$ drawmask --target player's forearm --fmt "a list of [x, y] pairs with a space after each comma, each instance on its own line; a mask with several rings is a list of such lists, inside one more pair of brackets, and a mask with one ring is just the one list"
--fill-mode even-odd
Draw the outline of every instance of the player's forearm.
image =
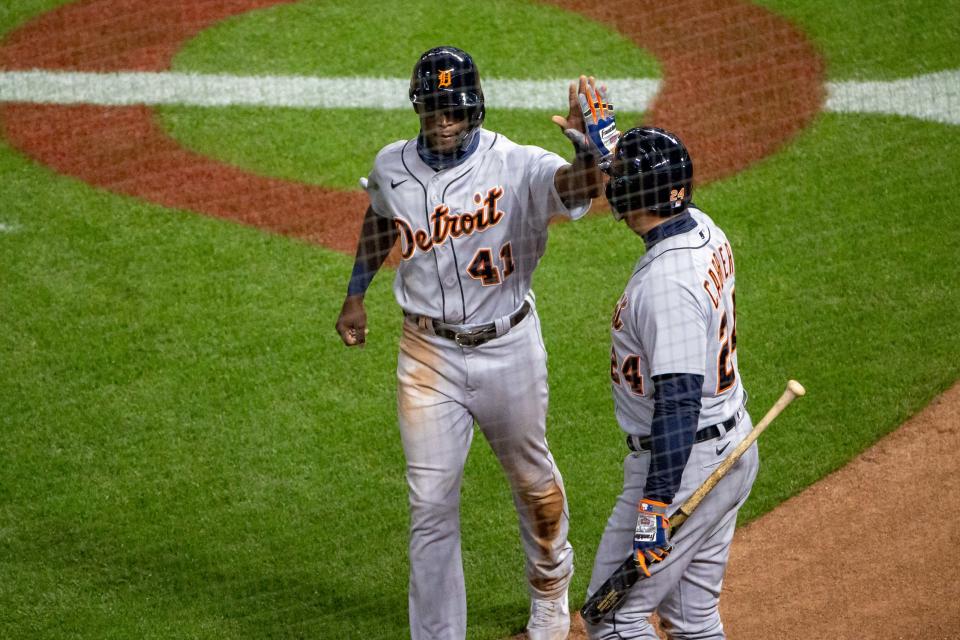
[[603, 190], [603, 175], [597, 166], [597, 158], [594, 154], [578, 153], [572, 163], [559, 169], [555, 178], [555, 185], [563, 203], [567, 207], [583, 205], [591, 199], [601, 197]]
[[396, 241], [397, 235], [396, 229], [392, 222], [377, 215], [372, 208], [368, 207], [362, 226], [353, 268], [348, 286], [348, 296], [363, 295], [388, 256]]
[[682, 474], [693, 446], [701, 405], [703, 376], [691, 374], [667, 374], [653, 377], [655, 386], [654, 401], [655, 406], [651, 427], [651, 459], [643, 496], [667, 504], [671, 503], [680, 485]]

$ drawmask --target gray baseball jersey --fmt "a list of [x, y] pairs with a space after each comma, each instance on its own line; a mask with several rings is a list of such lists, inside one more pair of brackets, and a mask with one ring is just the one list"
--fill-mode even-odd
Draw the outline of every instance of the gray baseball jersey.
[[[411, 516], [409, 613], [412, 640], [462, 640], [466, 633], [466, 599], [460, 544], [459, 504], [462, 475], [476, 422], [498, 459], [512, 487], [526, 558], [526, 576], [532, 598], [555, 599], [566, 591], [572, 573], [573, 553], [567, 538], [569, 517], [562, 479], [546, 443], [547, 381], [546, 354], [530, 289], [532, 274], [545, 250], [548, 221], [554, 213], [578, 219], [590, 205], [567, 210], [554, 187], [554, 176], [565, 160], [538, 147], [517, 145], [501, 135], [480, 129], [478, 148], [459, 165], [437, 172], [421, 160], [414, 140], [391, 143], [378, 154], [366, 187], [375, 213], [393, 220], [398, 232], [402, 260], [393, 286], [396, 298], [406, 315], [398, 360], [398, 418], [406, 461]], [[494, 322], [498, 337], [475, 346], [464, 346], [437, 331], [435, 321], [466, 329]], [[515, 321], [526, 299], [531, 308], [521, 320]]]
[[674, 373], [690, 373], [704, 376], [699, 426], [704, 427], [723, 421], [734, 415], [744, 402], [744, 394], [737, 368], [735, 317], [735, 266], [731, 246], [722, 230], [703, 212], [691, 206], [689, 210], [696, 225], [692, 230], [662, 239], [640, 258], [614, 312], [612, 331], [611, 374], [617, 420], [623, 430], [630, 434], [648, 435], [654, 408], [654, 387], [651, 376]]
[[[718, 437], [694, 443], [668, 514], [674, 513], [749, 432], [753, 422], [743, 406], [745, 396], [737, 367], [735, 300], [735, 268], [733, 252], [725, 235], [706, 214], [690, 206], [691, 223], [678, 225], [679, 231], [657, 241], [638, 262], [612, 316], [611, 379], [618, 423], [627, 434], [649, 435], [654, 408], [654, 375], [677, 373], [704, 375], [698, 430], [726, 422]], [[593, 640], [658, 639], [648, 619], [655, 610], [674, 636], [721, 639], [724, 635], [717, 605], [739, 508], [747, 499], [758, 469], [757, 448], [753, 445], [708, 495], [670, 541], [674, 549], [663, 562], [651, 565], [651, 578], [641, 579], [630, 591], [621, 608], [596, 625], [587, 624], [587, 631]], [[589, 591], [593, 593], [632, 551], [638, 503], [644, 496], [651, 457], [648, 449], [629, 454], [624, 461], [624, 486], [606, 526], [595, 561]]]
[[394, 142], [380, 151], [368, 180], [367, 192], [375, 213], [393, 220], [398, 230], [402, 259], [393, 288], [397, 300], [406, 313], [430, 317], [452, 325], [470, 325], [491, 322], [518, 309], [530, 289], [532, 274], [545, 250], [547, 222], [555, 214], [577, 219], [587, 212], [589, 205], [567, 210], [554, 188], [554, 174], [566, 161], [559, 156], [535, 146], [519, 146], [500, 134], [481, 129], [478, 149], [462, 164], [438, 173], [419, 159], [415, 140]]

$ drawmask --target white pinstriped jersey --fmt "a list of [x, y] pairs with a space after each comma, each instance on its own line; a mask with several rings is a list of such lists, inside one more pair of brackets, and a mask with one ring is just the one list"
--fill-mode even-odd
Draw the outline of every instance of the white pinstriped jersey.
[[402, 259], [394, 284], [395, 297], [404, 312], [427, 316], [451, 324], [471, 325], [491, 322], [518, 309], [530, 289], [532, 274], [545, 250], [549, 218], [557, 214], [576, 219], [586, 214], [590, 204], [567, 210], [554, 187], [555, 172], [567, 162], [559, 156], [535, 146], [519, 146], [502, 135], [480, 129], [478, 148], [460, 165], [437, 172], [422, 161], [416, 150], [416, 139], [392, 143], [379, 151], [366, 188], [375, 214], [393, 220], [398, 231]]
[[692, 229], [662, 239], [640, 258], [622, 296], [615, 307], [612, 321], [611, 379], [617, 419], [624, 432], [648, 436], [654, 409], [654, 384], [651, 376], [674, 373], [691, 373], [705, 376], [698, 429], [721, 422], [733, 415], [744, 403], [744, 394], [737, 365], [735, 314], [735, 273], [732, 249], [723, 231], [702, 211], [690, 206], [690, 214], [696, 224]]

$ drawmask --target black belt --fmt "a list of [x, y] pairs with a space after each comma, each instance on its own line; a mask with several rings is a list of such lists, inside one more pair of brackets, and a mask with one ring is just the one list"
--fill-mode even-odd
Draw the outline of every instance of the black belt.
[[[695, 433], [694, 444], [721, 437], [731, 430], [736, 426], [743, 414], [742, 408], [733, 416], [724, 422], [712, 425], [699, 430]], [[651, 436], [645, 436], [627, 435], [626, 439], [628, 447], [632, 451], [637, 452], [643, 450], [650, 450]]]
[[[462, 347], [473, 347], [481, 345], [497, 337], [496, 323], [483, 324], [468, 331], [457, 331], [441, 325], [437, 321], [431, 320], [428, 323], [435, 335], [452, 340]], [[525, 300], [522, 306], [509, 317], [509, 325], [511, 329], [521, 322], [531, 310], [530, 302]]]

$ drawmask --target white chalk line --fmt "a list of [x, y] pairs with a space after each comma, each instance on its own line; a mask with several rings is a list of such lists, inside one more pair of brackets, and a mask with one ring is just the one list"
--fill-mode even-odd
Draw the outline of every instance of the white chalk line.
[[[275, 76], [243, 76], [170, 72], [63, 72], [35, 70], [0, 72], [0, 102], [55, 104], [87, 104], [107, 106], [152, 105], [176, 105], [206, 107], [246, 106], [324, 109], [337, 108], [408, 109], [407, 93], [408, 79], [398, 78]], [[826, 111], [841, 113], [873, 113], [905, 116], [955, 125], [960, 124], [960, 70], [951, 70], [892, 81], [827, 83]], [[564, 109], [568, 79], [539, 80], [490, 78], [483, 81], [487, 105], [504, 109]], [[659, 88], [659, 81], [654, 79], [619, 78], [607, 80], [614, 101], [622, 111], [627, 104], [632, 112], [648, 108]]]
[[[169, 72], [129, 72], [105, 73], [31, 71], [0, 72], [0, 101], [63, 104], [91, 104], [109, 106], [137, 105], [179, 105], [209, 107], [240, 106], [311, 108], [335, 108], [410, 109], [407, 97], [409, 79], [360, 77], [242, 76]], [[492, 106], [510, 109], [553, 109], [563, 106], [569, 80], [492, 79], [482, 81], [486, 102]], [[608, 86], [616, 86], [617, 98], [622, 104], [647, 105], [656, 92], [659, 83], [652, 79], [618, 79], [607, 81]]]

